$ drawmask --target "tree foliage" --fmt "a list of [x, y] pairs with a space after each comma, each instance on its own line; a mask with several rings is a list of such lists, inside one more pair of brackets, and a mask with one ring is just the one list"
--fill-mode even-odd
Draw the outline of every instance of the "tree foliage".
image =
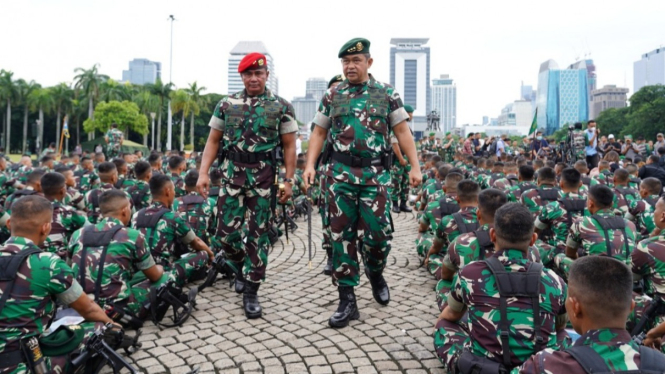
[[117, 123], [119, 129], [123, 131], [130, 130], [142, 135], [148, 134], [148, 121], [146, 116], [141, 113], [137, 104], [129, 101], [110, 101], [108, 102], [101, 102], [96, 106], [94, 114], [94, 120], [89, 118], [83, 123], [84, 131], [89, 132], [96, 130], [100, 131], [104, 133], [110, 128], [113, 123]]

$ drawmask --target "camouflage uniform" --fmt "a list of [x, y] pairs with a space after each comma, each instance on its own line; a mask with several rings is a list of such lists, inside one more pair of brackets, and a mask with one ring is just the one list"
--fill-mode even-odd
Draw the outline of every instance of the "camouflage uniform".
[[131, 196], [133, 205], [135, 210], [139, 210], [145, 208], [150, 205], [152, 201], [152, 197], [149, 185], [149, 183], [141, 180], [135, 180], [133, 184], [129, 187], [124, 189], [126, 193], [127, 193]]
[[628, 214], [626, 216], [627, 219], [635, 223], [637, 229], [642, 238], [647, 238], [656, 227], [653, 214], [656, 203], [659, 199], [659, 195], [652, 195], [640, 200], [635, 200], [630, 203], [629, 204]]
[[614, 195], [614, 202], [613, 207], [616, 215], [624, 217], [629, 213], [629, 207], [632, 202], [640, 199], [640, 196], [637, 190], [621, 187], [617, 187], [613, 189]]
[[26, 186], [23, 190], [19, 190], [7, 197], [5, 201], [4, 208], [6, 212], [10, 214], [11, 212], [11, 207], [14, 201], [15, 201], [19, 198], [25, 195], [24, 193], [30, 191], [34, 192], [35, 194], [37, 194], [42, 195], [40, 194], [35, 192], [33, 187], [31, 186]]
[[63, 200], [64, 204], [73, 208], [77, 210], [85, 210], [85, 196], [76, 189], [71, 187], [67, 187], [67, 192]]
[[[625, 371], [638, 372], [640, 362], [639, 353], [639, 346], [633, 342], [629, 333], [622, 329], [600, 329], [596, 330], [589, 330], [576, 341], [572, 346], [588, 346], [601, 356], [606, 365], [614, 372]], [[520, 374], [559, 373], [574, 374], [586, 374], [587, 372], [569, 353], [548, 348], [534, 355], [525, 361], [519, 370]]]
[[[227, 157], [220, 167], [222, 171], [222, 186], [219, 193], [218, 206], [219, 213], [217, 234], [221, 239], [222, 248], [236, 270], [240, 270], [245, 262], [244, 272], [247, 280], [254, 282], [262, 282], [265, 278], [265, 273], [268, 262], [269, 230], [271, 221], [273, 201], [277, 196], [271, 196], [277, 166], [270, 154], [280, 143], [280, 135], [297, 132], [298, 128], [293, 107], [289, 102], [267, 90], [263, 94], [253, 97], [248, 96], [245, 90], [228, 96], [218, 103], [209, 124], [210, 127], [223, 132], [223, 140], [220, 145], [221, 151], [243, 156], [265, 156], [264, 160], [256, 163], [247, 163], [233, 160]], [[247, 211], [249, 213], [246, 243], [243, 243], [240, 229], [244, 226]]]
[[419, 256], [424, 257], [432, 245], [434, 237], [434, 233], [444, 215], [441, 207], [450, 204], [459, 205], [455, 198], [456, 198], [456, 194], [448, 194], [438, 200], [429, 203], [418, 221], [422, 224], [426, 224], [429, 228], [427, 232], [421, 234], [419, 238], [416, 241], [417, 252]]
[[[408, 175], [410, 170], [410, 164], [408, 164], [408, 159], [406, 155], [402, 156], [407, 162], [406, 166], [402, 166], [396, 156], [393, 155], [393, 162], [391, 170], [391, 177], [392, 179], [391, 190], [389, 194], [393, 203], [397, 205], [400, 201], [405, 203], [408, 199], [409, 185], [409, 179]], [[394, 134], [391, 137], [391, 144], [397, 144], [398, 142]]]
[[[638, 243], [631, 255], [632, 272], [643, 277], [645, 285], [645, 292], [652, 296], [665, 299], [665, 230], [661, 230], [659, 235], [647, 238]], [[654, 326], [661, 323], [665, 322], [665, 315], [659, 315], [654, 322]]]
[[[94, 301], [102, 307], [114, 305], [119, 308], [128, 310], [135, 316], [141, 318], [145, 317], [145, 304], [147, 303], [151, 282], [147, 279], [135, 285], [130, 282], [136, 274], [155, 265], [155, 261], [145, 245], [145, 238], [139, 231], [125, 227], [118, 219], [107, 217], [94, 226], [93, 232], [107, 231], [118, 225], [123, 226], [113, 237], [106, 251], [106, 255], [102, 274], [98, 273], [101, 251], [88, 250], [85, 260], [85, 282], [82, 289], [89, 295], [95, 295], [95, 283], [101, 276], [99, 298]], [[80, 281], [81, 273], [83, 242], [83, 230], [78, 230], [73, 235], [68, 249], [76, 279]], [[165, 276], [153, 285], [158, 285], [166, 281], [167, 276]]]
[[[552, 201], [555, 201], [559, 199], [563, 196], [563, 192], [557, 187], [543, 185], [535, 189], [525, 191], [521, 194], [520, 199], [521, 204], [526, 206], [535, 218], [539, 215], [543, 207]], [[548, 190], [556, 190], [558, 193], [556, 199], [550, 200], [546, 200], [541, 196], [542, 192], [540, 191], [546, 191]]]
[[579, 212], [570, 212], [570, 215], [563, 202], [565, 200], [584, 200], [584, 206], [586, 207], [586, 198], [576, 193], [563, 193], [560, 200], [549, 203], [542, 209], [535, 222], [535, 227], [541, 230], [541, 233], [549, 229], [553, 235], [546, 235], [545, 242], [556, 249], [554, 253], [541, 253], [544, 265], [550, 267], [555, 255], [561, 253], [565, 253], [566, 247], [566, 240], [570, 229], [569, 222], [569, 217], [571, 224], [581, 217], [590, 215], [585, 207], [581, 215]]
[[517, 175], [513, 174], [508, 174], [503, 178], [501, 178], [493, 182], [492, 187], [501, 191], [506, 192], [511, 188], [519, 183]]
[[[460, 235], [459, 227], [452, 214], [448, 216], [443, 217], [435, 229], [435, 236], [434, 241], [442, 244], [442, 248], [441, 252], [429, 256], [429, 263], [428, 270], [436, 279], [440, 279], [441, 271], [441, 266], [443, 266], [443, 260], [447, 252], [449, 244], [453, 241]], [[459, 212], [465, 224], [477, 223], [478, 222], [476, 214], [477, 207], [462, 207]]]
[[119, 156], [121, 148], [121, 143], [124, 139], [124, 135], [122, 131], [116, 128], [110, 128], [105, 135], [108, 139], [108, 143], [106, 147], [106, 155], [109, 160], [115, 157]]
[[91, 171], [81, 169], [75, 173], [76, 184], [76, 188], [80, 193], [85, 195], [86, 193], [96, 186], [101, 183], [98, 175]]
[[517, 202], [521, 201], [521, 197], [522, 193], [528, 191], [528, 190], [537, 188], [535, 182], [531, 181], [524, 181], [520, 182], [507, 189], [506, 193], [508, 202]]
[[[466, 266], [453, 278], [453, 286], [447, 301], [452, 310], [460, 312], [466, 307], [468, 311], [468, 328], [464, 322], [453, 323], [443, 319], [438, 321], [434, 337], [434, 344], [439, 360], [450, 370], [456, 366], [456, 362], [463, 348], [469, 349], [475, 356], [483, 356], [497, 362], [502, 362], [503, 349], [509, 349], [511, 363], [516, 366], [528, 359], [535, 351], [532, 303], [529, 297], [507, 298], [507, 319], [512, 322], [513, 329], [509, 332], [509, 347], [502, 347], [499, 333], [500, 313], [500, 299], [494, 276], [485, 262], [479, 261]], [[555, 320], [565, 315], [565, 300], [567, 296], [567, 287], [564, 281], [551, 270], [542, 268], [539, 303], [541, 324], [540, 331], [545, 342], [544, 347], [556, 349], [559, 345], [555, 328]], [[508, 272], [526, 271], [530, 262], [521, 251], [510, 249], [496, 252], [493, 256], [498, 258]]]
[[137, 218], [140, 212], [144, 211], [149, 215], [154, 214], [162, 208], [166, 208], [161, 202], [153, 202], [150, 206], [134, 214], [131, 225], [145, 236], [145, 243], [157, 264], [161, 264], [168, 275], [169, 280], [173, 280], [178, 286], [182, 286], [189, 282], [196, 273], [207, 267], [208, 259], [208, 254], [202, 251], [198, 252], [191, 252], [188, 248], [184, 248], [196, 238], [196, 234], [190, 228], [185, 217], [179, 213], [170, 210], [161, 217], [155, 228], [137, 228]]
[[[106, 191], [116, 189], [113, 185], [109, 183], [105, 183], [99, 185], [88, 192], [85, 196], [85, 202], [87, 213], [89, 223], [95, 224], [99, 222], [101, 218], [99, 203], [99, 197]], [[133, 210], [133, 205], [131, 197], [126, 191], [125, 193], [128, 200]]]
[[591, 179], [590, 183], [590, 187], [597, 185], [604, 185], [610, 188], [614, 188], [613, 176], [612, 172], [609, 170], [604, 170], [601, 172], [596, 176], [592, 178]]
[[32, 166], [28, 166], [22, 165], [18, 168], [13, 176], [13, 178], [17, 179], [20, 183], [25, 185], [27, 182], [28, 177], [30, 174], [34, 169]]
[[210, 248], [215, 254], [222, 248], [221, 239], [215, 235], [216, 229], [217, 231], [219, 214], [218, 213], [218, 201], [220, 189], [220, 186], [212, 186], [208, 194], [208, 204], [211, 208], [211, 214], [209, 219], [210, 223], [209, 225], [210, 231], [208, 232], [210, 240]]
[[[377, 81], [370, 74], [369, 81], [359, 85], [352, 85], [346, 80], [325, 94], [313, 122], [318, 126], [330, 131], [334, 157], [325, 165], [324, 173], [327, 177], [327, 211], [330, 221], [333, 256], [333, 282], [340, 286], [357, 286], [359, 281], [358, 251], [362, 251], [365, 264], [371, 273], [381, 273], [385, 267], [392, 237], [391, 219], [389, 211], [388, 190], [392, 179], [386, 169], [391, 165], [373, 165], [365, 167], [352, 167], [335, 159], [335, 155], [375, 160], [387, 156], [390, 149], [390, 136], [393, 127], [409, 119], [398, 93], [390, 86]], [[357, 248], [360, 240], [364, 243], [363, 248]]]
[[45, 251], [56, 254], [65, 261], [67, 258], [67, 246], [73, 233], [83, 227], [87, 222], [87, 218], [85, 214], [74, 209], [59, 202], [52, 202], [53, 208], [53, 216], [50, 233], [41, 247]]
[[[201, 238], [205, 243], [209, 243], [208, 233], [211, 221], [210, 218], [212, 214], [212, 208], [209, 204], [207, 199], [205, 199], [196, 192], [189, 192], [187, 195], [174, 199], [172, 210], [179, 212], [182, 216], [187, 218], [189, 225], [195, 233], [197, 237]], [[192, 204], [188, 207], [185, 203], [185, 198], [188, 196], [198, 197], [204, 202], [196, 204]]]
[[16, 179], [12, 178], [5, 172], [0, 172], [0, 205], [4, 205], [4, 202], [7, 197], [15, 192], [17, 186], [21, 183]]
[[[47, 328], [56, 313], [56, 301], [66, 305], [73, 303], [83, 294], [83, 290], [75, 278], [74, 272], [64, 261], [54, 254], [42, 252], [37, 254], [30, 255], [19, 268], [14, 287], [12, 292], [0, 314], [0, 354], [7, 353], [19, 350], [19, 340], [35, 336], [40, 336]], [[20, 237], [11, 237], [0, 249], [0, 257], [10, 256], [31, 248], [37, 248], [33, 242], [28, 239]], [[66, 365], [71, 359], [69, 355], [45, 358], [46, 367], [49, 373], [66, 373]], [[85, 338], [78, 348], [82, 349], [86, 341], [94, 332], [96, 328], [101, 328], [101, 324], [89, 323], [83, 323], [78, 325], [85, 330]], [[4, 373], [28, 373], [25, 363], [6, 367], [0, 362], [0, 371]], [[5, 282], [1, 288], [4, 294], [9, 283]]]
[[172, 172], [170, 178], [174, 185], [175, 189], [175, 197], [181, 197], [187, 194], [186, 190], [185, 189], [185, 185], [184, 180], [182, 176]]

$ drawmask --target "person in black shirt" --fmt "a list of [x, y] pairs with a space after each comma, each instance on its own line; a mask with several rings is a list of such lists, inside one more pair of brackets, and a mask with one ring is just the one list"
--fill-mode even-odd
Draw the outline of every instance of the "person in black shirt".
[[653, 177], [659, 179], [665, 186], [665, 170], [659, 167], [658, 168], [659, 161], [659, 157], [653, 155], [647, 158], [647, 164], [639, 169], [638, 175], [640, 179], [644, 180], [646, 178]]

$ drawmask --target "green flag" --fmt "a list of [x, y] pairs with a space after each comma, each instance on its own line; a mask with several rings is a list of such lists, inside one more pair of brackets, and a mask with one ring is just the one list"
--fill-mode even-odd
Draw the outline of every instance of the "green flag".
[[534, 114], [534, 117], [529, 131], [529, 135], [531, 135], [535, 133], [537, 129], [537, 107]]

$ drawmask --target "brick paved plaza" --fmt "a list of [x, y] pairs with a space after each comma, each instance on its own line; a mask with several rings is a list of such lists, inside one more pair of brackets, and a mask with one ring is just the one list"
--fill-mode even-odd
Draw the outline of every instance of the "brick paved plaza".
[[150, 373], [185, 373], [197, 367], [202, 372], [237, 373], [439, 373], [444, 371], [434, 354], [431, 336], [438, 313], [434, 291], [435, 281], [420, 265], [413, 245], [417, 231], [415, 218], [412, 213], [393, 215], [396, 231], [385, 277], [391, 289], [391, 303], [384, 307], [374, 301], [368, 280], [363, 274], [360, 287], [356, 289], [361, 316], [359, 321], [352, 321], [349, 327], [337, 331], [328, 327], [328, 319], [337, 307], [338, 295], [329, 278], [321, 273], [326, 255], [320, 248], [321, 236], [319, 215], [313, 218], [313, 269], [308, 269], [307, 224], [303, 219], [298, 220], [299, 227], [287, 245], [283, 236], [270, 253], [267, 281], [259, 291], [264, 316], [260, 319], [247, 320], [242, 310], [242, 297], [229, 288], [227, 281], [221, 280], [213, 287], [205, 290], [198, 297], [198, 309], [181, 328], [160, 330], [149, 322], [143, 330], [143, 349], [130, 357], [140, 371]]

